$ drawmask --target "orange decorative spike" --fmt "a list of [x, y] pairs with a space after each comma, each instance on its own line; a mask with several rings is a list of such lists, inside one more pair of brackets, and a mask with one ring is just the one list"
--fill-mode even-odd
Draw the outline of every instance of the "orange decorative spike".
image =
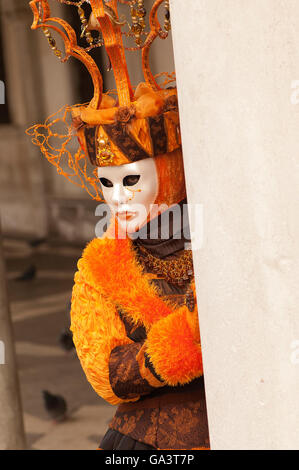
[[[103, 83], [101, 74], [95, 62], [89, 54], [82, 47], [78, 46], [76, 34], [73, 28], [65, 21], [60, 18], [52, 17], [50, 15], [50, 8], [47, 0], [33, 0], [29, 2], [34, 15], [34, 19], [31, 28], [34, 29], [42, 28], [43, 29], [47, 28], [55, 31], [60, 35], [64, 42], [66, 55], [66, 60], [70, 55], [80, 60], [87, 68], [91, 76], [94, 87], [94, 95], [89, 105], [91, 107], [96, 109], [100, 104], [102, 97]], [[64, 31], [59, 28], [55, 25], [60, 25], [64, 30]]]
[[149, 21], [150, 25], [150, 32], [148, 35], [142, 50], [142, 60], [143, 72], [146, 83], [150, 84], [154, 90], [161, 90], [154, 77], [151, 71], [149, 64], [149, 55], [150, 49], [155, 39], [159, 37], [162, 39], [167, 39], [168, 33], [163, 31], [158, 19], [158, 9], [165, 0], [156, 0], [151, 10], [150, 15]]
[[[104, 5], [103, 0], [90, 0], [90, 4], [94, 15], [98, 21], [104, 39], [105, 47], [110, 59], [114, 73], [119, 101], [119, 106], [129, 106], [133, 95], [133, 91], [130, 82], [128, 74], [120, 26], [117, 22], [118, 18], [117, 5], [117, 0], [112, 0]], [[111, 9], [111, 16], [107, 16], [107, 8]]]

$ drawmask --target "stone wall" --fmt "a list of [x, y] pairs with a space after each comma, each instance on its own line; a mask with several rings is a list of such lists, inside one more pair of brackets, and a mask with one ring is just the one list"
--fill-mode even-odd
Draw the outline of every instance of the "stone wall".
[[[194, 253], [207, 402], [212, 449], [299, 449], [299, 371], [298, 367], [299, 333], [299, 260], [298, 137], [299, 111], [297, 98], [299, 71], [299, 4], [297, 0], [211, 0], [191, 1], [172, 0], [172, 23], [181, 118], [181, 124], [189, 203], [203, 204], [203, 247]], [[193, 231], [201, 231], [201, 227], [191, 226]]]

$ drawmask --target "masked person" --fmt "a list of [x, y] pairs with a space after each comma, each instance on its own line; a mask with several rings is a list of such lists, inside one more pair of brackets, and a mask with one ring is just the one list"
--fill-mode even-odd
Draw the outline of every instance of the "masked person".
[[[122, 47], [118, 34], [120, 27], [115, 18], [102, 1], [91, 2], [93, 23], [97, 20], [95, 28], [102, 31], [105, 41], [108, 27], [115, 44], [108, 51], [114, 71], [118, 93], [118, 100], [103, 94], [96, 104], [72, 108], [73, 121], [84, 156], [94, 165], [104, 199], [111, 212], [110, 224], [103, 236], [90, 242], [79, 261], [72, 295], [71, 327], [78, 356], [87, 378], [96, 392], [110, 403], [119, 406], [99, 447], [104, 450], [189, 449], [208, 449], [209, 443], [202, 360], [191, 251], [188, 246], [188, 221], [184, 210], [186, 195], [176, 88], [160, 89], [149, 71], [147, 45], [143, 51], [143, 67], [146, 80], [133, 92], [130, 85]], [[151, 25], [152, 34], [157, 33], [157, 22]], [[157, 13], [153, 10], [150, 17], [157, 19]], [[163, 0], [154, 3], [156, 10]]]

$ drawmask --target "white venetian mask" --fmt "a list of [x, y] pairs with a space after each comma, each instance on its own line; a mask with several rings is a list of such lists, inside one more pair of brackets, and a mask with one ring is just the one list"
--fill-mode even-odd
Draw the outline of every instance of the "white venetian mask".
[[118, 166], [108, 166], [98, 168], [98, 175], [101, 185], [104, 198], [113, 213], [117, 218], [118, 222], [122, 229], [129, 233], [133, 233], [142, 227], [147, 221], [151, 206], [155, 202], [158, 192], [158, 177], [155, 163], [153, 158], [147, 158], [139, 161]]

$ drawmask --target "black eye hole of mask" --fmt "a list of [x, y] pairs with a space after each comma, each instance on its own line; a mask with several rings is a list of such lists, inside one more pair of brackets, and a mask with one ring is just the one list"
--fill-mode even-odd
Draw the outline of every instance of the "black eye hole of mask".
[[109, 179], [102, 177], [100, 178], [99, 178], [101, 183], [103, 186], [108, 188], [113, 187], [113, 184]]
[[140, 175], [129, 175], [124, 178], [123, 179], [123, 185], [126, 186], [133, 186], [137, 184], [140, 178]]

